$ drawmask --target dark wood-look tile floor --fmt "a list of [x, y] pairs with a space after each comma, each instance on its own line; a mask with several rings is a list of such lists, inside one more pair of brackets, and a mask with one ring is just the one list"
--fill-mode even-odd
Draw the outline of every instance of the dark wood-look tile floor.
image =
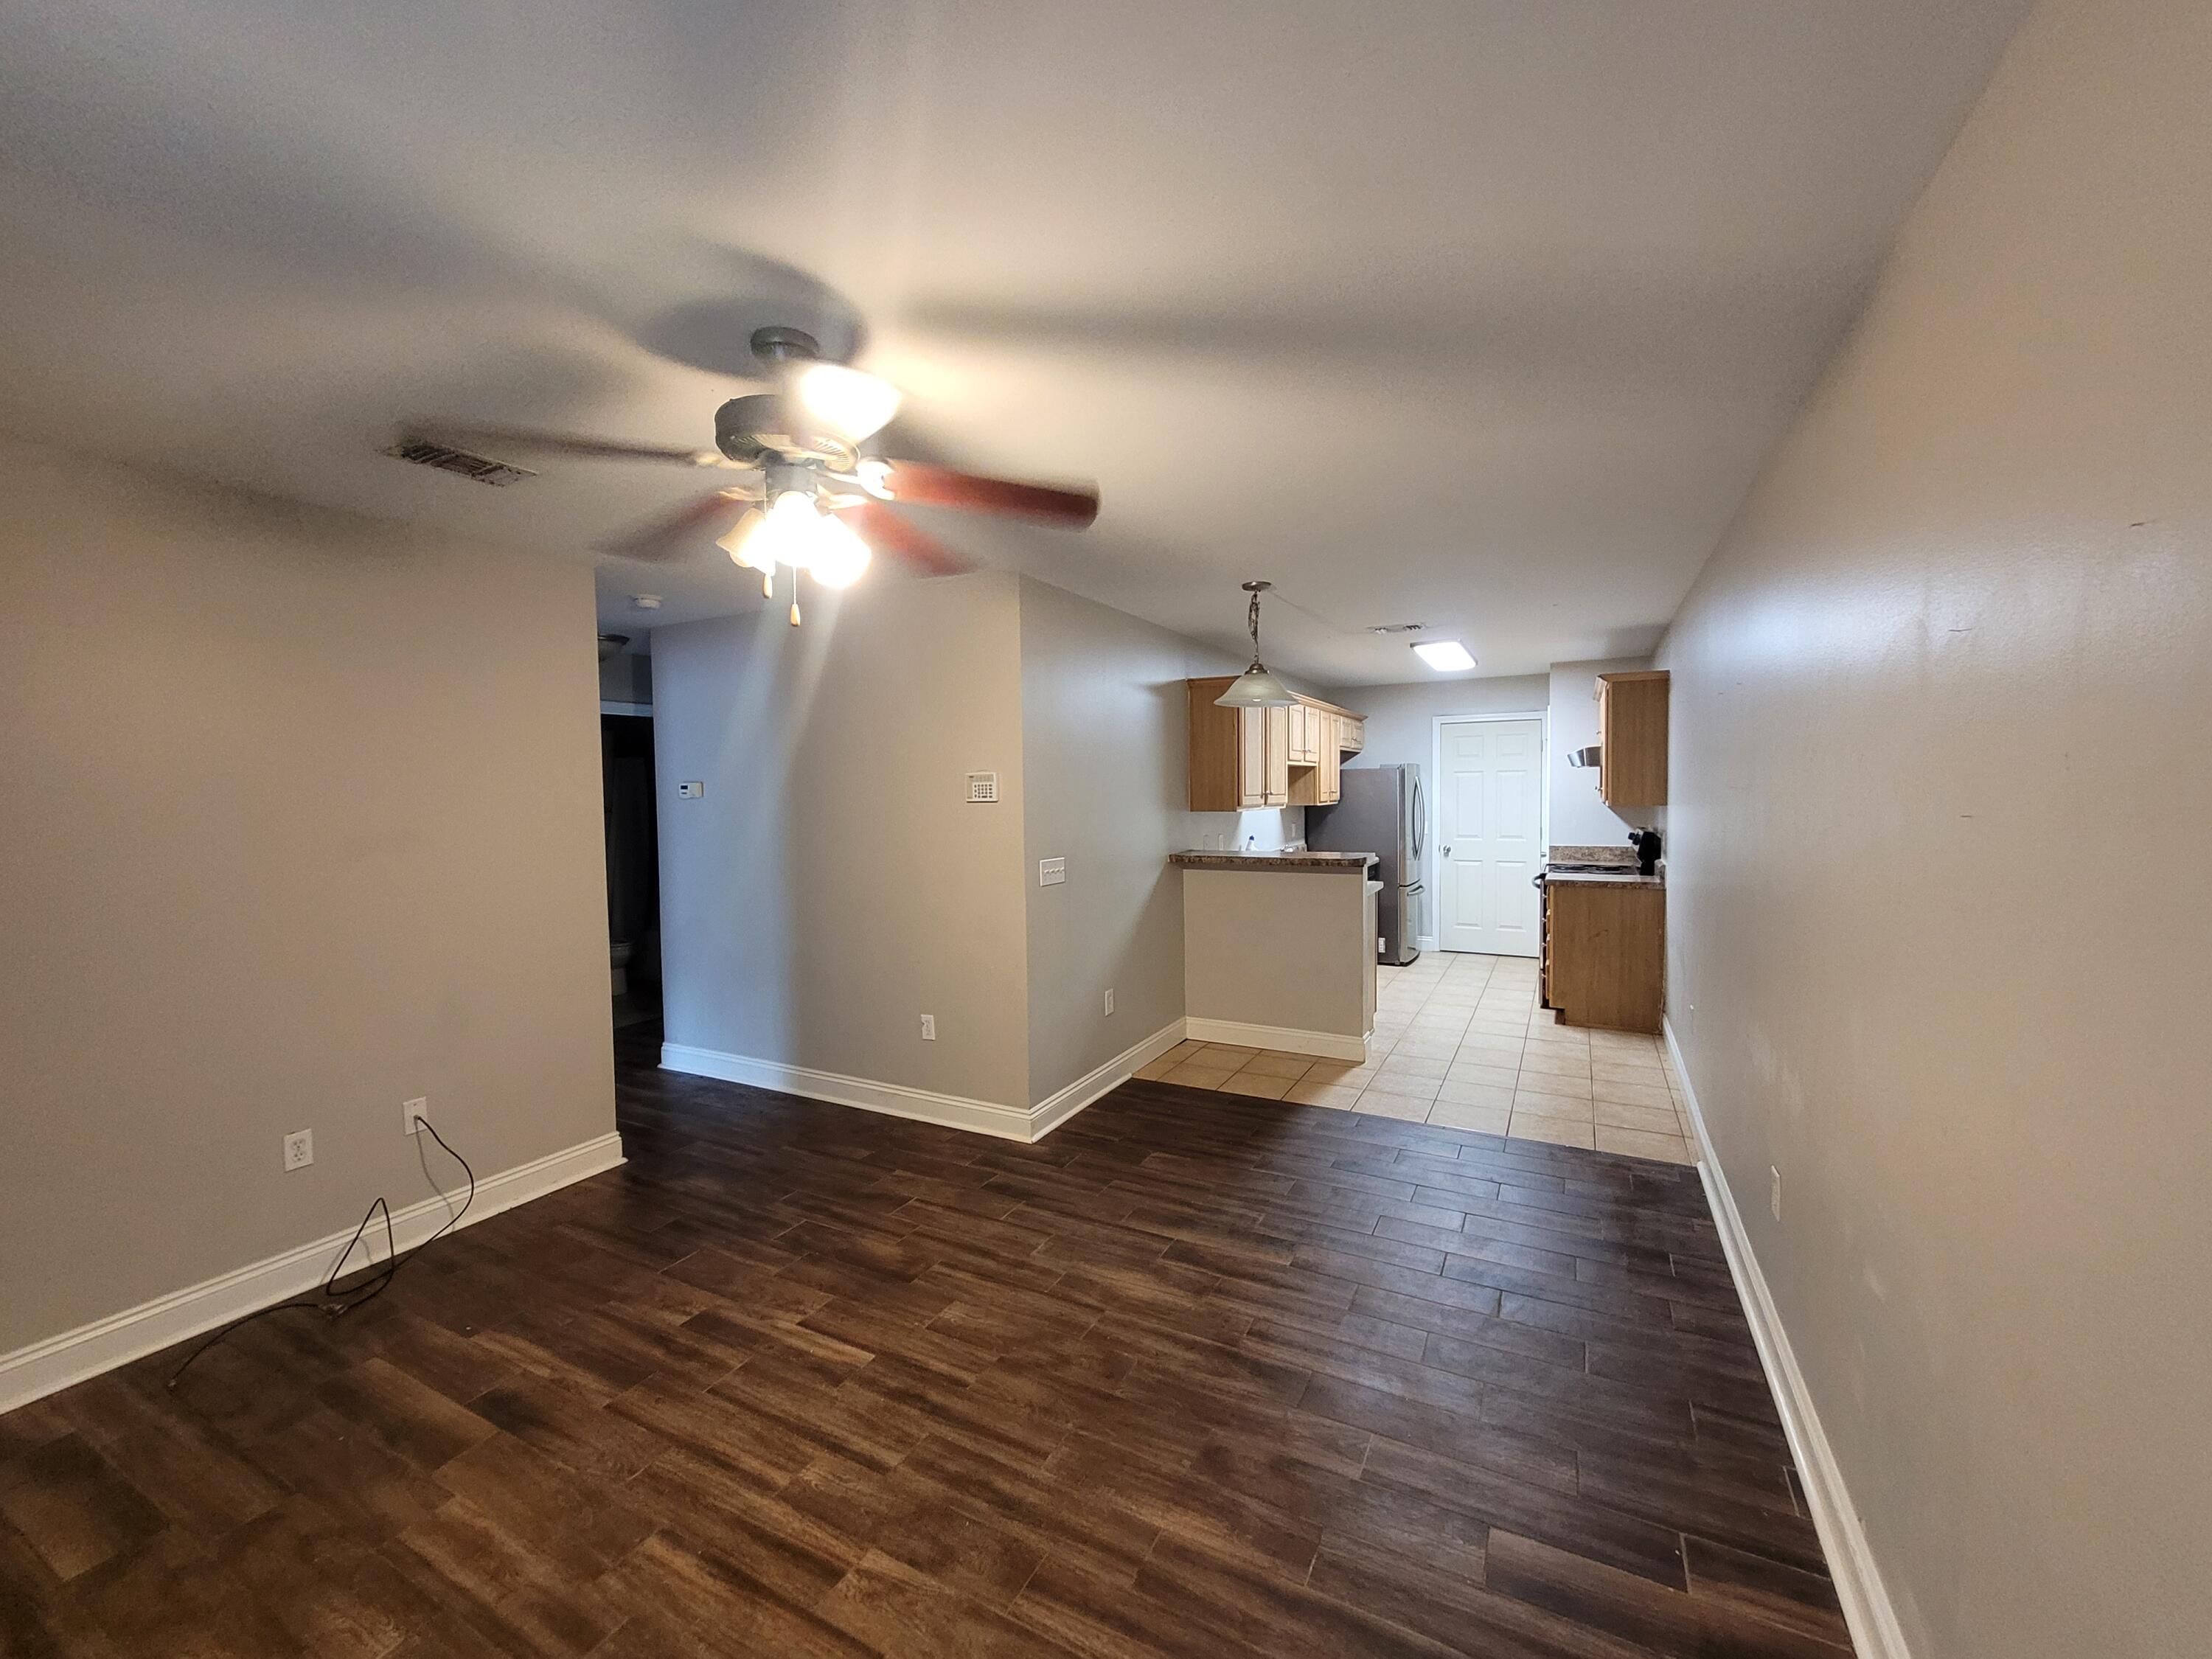
[[629, 1164], [451, 1237], [347, 1320], [291, 1312], [239, 1332], [166, 1393], [164, 1355], [0, 1418], [0, 1652], [8, 1655], [602, 1656], [1082, 1655], [1836, 1656], [1849, 1651], [1837, 1605], [1693, 1170], [1396, 1121], [1142, 1082], [1122, 1089], [1030, 1147], [651, 1070], [653, 1029], [623, 1033], [620, 1110]]

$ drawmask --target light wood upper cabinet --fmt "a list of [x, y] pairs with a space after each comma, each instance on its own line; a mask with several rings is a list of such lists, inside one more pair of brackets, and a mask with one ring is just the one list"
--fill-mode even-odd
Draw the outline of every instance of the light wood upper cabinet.
[[1291, 718], [1292, 708], [1279, 707], [1247, 712], [1264, 718], [1264, 794], [1261, 804], [1268, 806], [1281, 806], [1290, 804], [1290, 754]]
[[1336, 725], [1337, 743], [1340, 754], [1358, 754], [1364, 749], [1365, 717], [1338, 711]]
[[1597, 684], [1601, 750], [1599, 793], [1605, 804], [1614, 807], [1660, 805], [1667, 803], [1669, 675], [1664, 671], [1601, 674]]
[[1317, 749], [1316, 805], [1334, 805], [1340, 799], [1341, 756], [1338, 728], [1342, 718], [1333, 710], [1316, 710], [1316, 717], [1321, 727]]
[[1346, 725], [1364, 727], [1363, 718], [1308, 698], [1291, 707], [1267, 709], [1223, 708], [1214, 702], [1232, 682], [1228, 677], [1188, 681], [1189, 736], [1189, 808], [1193, 811], [1233, 811], [1288, 805], [1334, 805], [1340, 797], [1340, 762]]
[[1239, 769], [1237, 784], [1237, 802], [1239, 808], [1258, 808], [1266, 805], [1270, 771], [1267, 742], [1267, 725], [1265, 710], [1241, 709], [1233, 711], [1238, 734]]

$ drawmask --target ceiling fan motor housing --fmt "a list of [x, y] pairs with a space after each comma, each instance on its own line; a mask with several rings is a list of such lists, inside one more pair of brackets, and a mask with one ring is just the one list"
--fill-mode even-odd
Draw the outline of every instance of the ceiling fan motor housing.
[[855, 447], [838, 435], [809, 425], [795, 400], [773, 393], [756, 393], [730, 399], [717, 409], [714, 421], [716, 446], [722, 454], [740, 465], [752, 468], [776, 461], [816, 462], [848, 471], [859, 459]]

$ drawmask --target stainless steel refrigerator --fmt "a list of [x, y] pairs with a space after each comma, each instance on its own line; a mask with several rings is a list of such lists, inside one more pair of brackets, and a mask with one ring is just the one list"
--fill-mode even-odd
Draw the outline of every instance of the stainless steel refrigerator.
[[1315, 849], [1374, 853], [1380, 860], [1370, 874], [1383, 884], [1378, 897], [1378, 960], [1385, 963], [1408, 964], [1419, 955], [1416, 944], [1422, 890], [1424, 799], [1418, 766], [1405, 764], [1343, 770], [1340, 800], [1334, 805], [1306, 809], [1306, 841]]

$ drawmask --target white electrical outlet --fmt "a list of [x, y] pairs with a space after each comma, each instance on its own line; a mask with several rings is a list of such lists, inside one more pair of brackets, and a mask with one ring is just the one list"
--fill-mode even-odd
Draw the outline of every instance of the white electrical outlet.
[[923, 1014], [920, 1016], [921, 1036], [922, 1040], [933, 1042], [936, 1038], [936, 1022], [933, 1014]]
[[422, 1132], [418, 1116], [427, 1115], [427, 1097], [416, 1097], [403, 1102], [403, 1126], [404, 1134], [414, 1135]]
[[287, 1172], [310, 1166], [313, 1162], [312, 1130], [303, 1130], [288, 1133], [283, 1137], [283, 1167]]
[[1040, 860], [1038, 881], [1041, 887], [1064, 884], [1066, 879], [1065, 857]]
[[1782, 1178], [1778, 1168], [1770, 1166], [1770, 1210], [1772, 1218], [1778, 1223], [1782, 1215]]
[[1103, 1012], [1109, 1017], [1115, 1012], [1115, 993], [1111, 988], [1106, 988], [1103, 995]]

